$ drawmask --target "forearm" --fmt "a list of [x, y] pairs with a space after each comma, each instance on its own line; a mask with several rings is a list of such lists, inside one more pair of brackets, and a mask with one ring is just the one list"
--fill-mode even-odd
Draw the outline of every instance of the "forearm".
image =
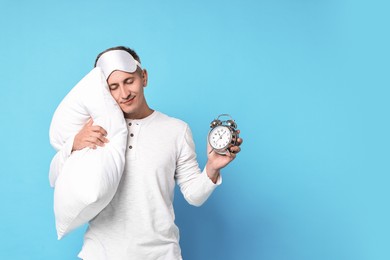
[[222, 183], [221, 177], [217, 177], [215, 184], [210, 178], [207, 172], [206, 168], [202, 173], [198, 173], [188, 180], [183, 183], [181, 179], [178, 183], [183, 194], [187, 202], [192, 205], [197, 206], [201, 206], [208, 198], [212, 193], [217, 186]]

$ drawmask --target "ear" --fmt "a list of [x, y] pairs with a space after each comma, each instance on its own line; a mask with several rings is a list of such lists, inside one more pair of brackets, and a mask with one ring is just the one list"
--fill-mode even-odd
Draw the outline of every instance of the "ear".
[[143, 69], [142, 72], [142, 79], [143, 87], [146, 87], [148, 82], [148, 74], [146, 69]]

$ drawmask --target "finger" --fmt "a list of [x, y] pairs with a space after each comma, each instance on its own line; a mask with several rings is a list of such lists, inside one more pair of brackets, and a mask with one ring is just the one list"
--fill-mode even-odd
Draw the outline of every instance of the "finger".
[[87, 142], [91, 143], [93, 145], [102, 146], [100, 147], [104, 146], [104, 141], [103, 141], [97, 137], [93, 136], [89, 136], [87, 139]]
[[97, 146], [91, 143], [90, 144], [85, 147], [87, 147], [91, 149], [97, 149]]
[[92, 131], [101, 133], [103, 136], [107, 136], [107, 131], [103, 128], [101, 126], [95, 125], [96, 126], [92, 126], [91, 129]]
[[110, 141], [100, 132], [92, 132], [90, 135], [90, 136], [95, 137], [100, 140], [100, 141], [104, 143], [108, 143]]
[[242, 138], [238, 138], [236, 142], [237, 147], [238, 146], [242, 144], [243, 143], [243, 139]]
[[237, 156], [236, 155], [235, 151], [231, 149], [227, 149], [227, 154], [226, 155], [232, 159], [233, 159]]
[[234, 146], [230, 148], [230, 152], [236, 154], [240, 152], [241, 150], [242, 149], [238, 146]]
[[93, 124], [93, 119], [91, 118], [87, 121], [86, 126], [92, 126]]
[[91, 148], [95, 150], [96, 148], [97, 150], [97, 146], [96, 145], [92, 145]]
[[[108, 143], [109, 141], [109, 139], [108, 139], [100, 133], [94, 132], [92, 132], [89, 137], [95, 138], [99, 141], [103, 143]], [[94, 139], [90, 139], [90, 141], [96, 140]]]

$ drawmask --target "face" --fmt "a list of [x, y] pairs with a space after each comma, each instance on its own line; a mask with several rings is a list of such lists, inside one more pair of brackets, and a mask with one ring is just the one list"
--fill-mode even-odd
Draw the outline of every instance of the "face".
[[209, 136], [209, 140], [211, 147], [218, 150], [221, 149], [225, 149], [229, 146], [232, 136], [232, 134], [228, 128], [224, 126], [218, 126], [216, 127], [210, 131]]
[[147, 116], [150, 110], [146, 102], [144, 95], [144, 88], [147, 84], [147, 71], [138, 69], [134, 73], [130, 73], [121, 71], [115, 71], [108, 77], [107, 81], [111, 94], [122, 110], [126, 118], [137, 119], [143, 118]]

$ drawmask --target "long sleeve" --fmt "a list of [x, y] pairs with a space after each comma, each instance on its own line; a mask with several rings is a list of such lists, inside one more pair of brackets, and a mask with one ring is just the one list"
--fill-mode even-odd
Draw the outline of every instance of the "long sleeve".
[[73, 146], [74, 136], [71, 136], [65, 143], [61, 149], [57, 151], [57, 152], [53, 158], [50, 165], [49, 178], [50, 183], [51, 187], [55, 187], [55, 185], [56, 181], [62, 170], [64, 164], [71, 154], [72, 148]]
[[177, 183], [187, 202], [192, 205], [197, 206], [201, 206], [208, 198], [217, 186], [222, 183], [222, 179], [219, 175], [219, 177], [216, 184], [213, 183], [208, 176], [205, 168], [201, 174], [201, 172], [196, 158], [195, 147], [192, 136], [191, 132], [188, 126], [187, 126], [181, 147], [180, 153], [177, 162], [176, 172], [175, 176]]

